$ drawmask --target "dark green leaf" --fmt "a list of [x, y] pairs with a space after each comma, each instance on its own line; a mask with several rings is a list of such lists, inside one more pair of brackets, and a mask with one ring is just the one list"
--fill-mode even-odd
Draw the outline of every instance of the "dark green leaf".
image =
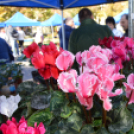
[[75, 113], [83, 114], [83, 110], [81, 105], [78, 103], [71, 103], [70, 106], [70, 108], [74, 114]]
[[102, 125], [102, 120], [94, 120], [93, 125], [94, 127], [98, 127]]
[[97, 134], [111, 134], [106, 130], [107, 129], [103, 127], [99, 129], [96, 133]]
[[68, 104], [69, 102], [65, 97], [65, 96], [62, 92], [58, 91], [54, 91], [56, 92], [53, 92], [50, 104], [50, 111], [52, 111], [54, 115], [59, 116], [60, 116], [61, 112], [61, 110], [63, 107], [64, 106]]
[[32, 114], [28, 120], [28, 124], [29, 126], [33, 126], [36, 121], [39, 125], [40, 122], [43, 122], [45, 126], [48, 126], [51, 122], [53, 118], [53, 117], [52, 113], [51, 113], [49, 108], [48, 108], [44, 110], [40, 110], [33, 114]]
[[82, 116], [81, 118], [79, 114], [75, 114], [75, 113], [71, 115], [67, 120], [67, 126], [68, 126], [73, 129], [77, 131], [81, 131], [80, 130], [82, 126], [83, 122]]
[[58, 129], [58, 128], [57, 124], [53, 124], [46, 129], [46, 133], [44, 134], [55, 134], [55, 133]]
[[94, 134], [94, 128], [93, 130], [92, 126], [88, 125], [85, 125], [82, 129], [80, 134]]
[[78, 132], [70, 128], [64, 127], [66, 128], [60, 129], [59, 130], [54, 133], [56, 134], [78, 134]]
[[35, 94], [37, 95], [33, 95], [31, 101], [31, 107], [37, 109], [44, 109], [49, 107], [51, 98], [51, 94], [50, 91], [42, 91], [44, 92], [39, 92]]
[[69, 117], [72, 113], [72, 112], [68, 106], [66, 105], [61, 109], [61, 113], [60, 116], [65, 119]]
[[134, 130], [130, 130], [127, 134], [134, 134]]
[[112, 119], [114, 120], [114, 122], [108, 126], [109, 131], [113, 134], [119, 134], [117, 133], [122, 132], [126, 133], [127, 132], [132, 128], [133, 122], [131, 114], [127, 109], [126, 107], [121, 107], [121, 108], [115, 111], [114, 109], [113, 112], [114, 113], [115, 113]]

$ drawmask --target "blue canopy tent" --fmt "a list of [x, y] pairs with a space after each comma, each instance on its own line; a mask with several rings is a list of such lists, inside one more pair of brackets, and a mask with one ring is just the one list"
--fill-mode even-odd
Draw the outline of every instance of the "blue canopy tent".
[[9, 6], [24, 7], [33, 7], [48, 8], [56, 8], [61, 9], [62, 15], [62, 25], [63, 29], [62, 27], [63, 37], [63, 48], [65, 48], [65, 37], [64, 30], [63, 15], [63, 9], [76, 7], [89, 6], [102, 4], [107, 3], [122, 1], [125, 1], [123, 0], [93, 0], [95, 1], [91, 0], [0, 0], [0, 6]]
[[120, 20], [122, 15], [124, 14], [128, 14], [129, 10], [128, 12], [128, 9], [126, 9], [114, 17], [116, 23], [119, 23]]
[[52, 17], [45, 21], [41, 23], [41, 26], [51, 26], [52, 34], [53, 39], [54, 37], [53, 32], [54, 34], [53, 30], [53, 26], [63, 25], [62, 24], [62, 18], [59, 14], [55, 13]]
[[12, 25], [13, 26], [21, 26], [19, 27], [24, 26], [39, 26], [40, 24], [40, 22], [36, 21], [33, 20], [28, 18], [19, 12], [16, 13], [8, 20], [2, 23], [5, 23], [6, 26]]
[[52, 17], [45, 21], [41, 23], [41, 26], [55, 26], [62, 25], [62, 18], [59, 14], [55, 13]]
[[5, 27], [6, 25], [4, 23], [0, 23], [0, 27]]
[[97, 5], [105, 3], [116, 2], [121, 1], [125, 1], [123, 0], [0, 0], [0, 5], [3, 6], [10, 6], [25, 7], [35, 7], [50, 8], [57, 8], [62, 9], [76, 7], [88, 6]]
[[78, 14], [76, 14], [74, 18], [73, 18], [75, 26], [76, 25], [80, 25], [79, 18]]

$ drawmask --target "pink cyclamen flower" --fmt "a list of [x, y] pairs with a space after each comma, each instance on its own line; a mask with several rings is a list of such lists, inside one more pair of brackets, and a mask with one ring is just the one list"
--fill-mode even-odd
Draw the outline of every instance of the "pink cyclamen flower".
[[81, 52], [77, 52], [76, 55], [76, 60], [79, 65], [82, 66], [82, 59]]
[[79, 90], [76, 94], [77, 97], [81, 105], [86, 106], [88, 111], [89, 110], [93, 107], [93, 97], [84, 98], [81, 94], [81, 92]]
[[72, 68], [72, 66], [74, 62], [75, 57], [71, 52], [67, 51], [63, 51], [57, 58], [56, 61], [56, 65], [58, 69], [65, 71], [69, 69], [71, 66]]
[[78, 87], [83, 97], [86, 98], [93, 96], [94, 96], [95, 92], [97, 89], [99, 85], [98, 82], [98, 78], [93, 74], [91, 74], [86, 72], [82, 74], [78, 77], [78, 84], [79, 86]]
[[90, 52], [88, 51], [84, 51], [84, 53], [83, 51], [81, 55], [82, 59], [82, 63], [87, 63], [87, 61], [91, 56]]
[[127, 81], [127, 83], [123, 83], [126, 88], [125, 90], [126, 92], [126, 97], [129, 98], [129, 103], [128, 104], [134, 103], [134, 74], [132, 73], [128, 76]]
[[72, 70], [74, 69], [70, 70], [69, 72], [64, 72], [60, 73], [60, 74], [57, 81], [58, 81], [59, 86], [64, 92], [69, 93], [73, 93], [77, 91], [76, 84], [77, 74], [76, 70]]

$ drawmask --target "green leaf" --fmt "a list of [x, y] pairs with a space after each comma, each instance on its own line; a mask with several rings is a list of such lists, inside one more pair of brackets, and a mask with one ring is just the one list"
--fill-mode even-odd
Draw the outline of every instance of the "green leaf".
[[92, 126], [88, 125], [85, 125], [82, 129], [80, 134], [94, 134], [94, 128], [93, 130]]
[[106, 130], [107, 129], [103, 127], [99, 129], [96, 133], [97, 134], [111, 134]]
[[68, 104], [69, 102], [66, 98], [64, 93], [63, 93], [59, 91], [54, 91], [56, 92], [53, 92], [50, 104], [50, 111], [52, 111], [54, 115], [59, 116], [60, 116], [61, 112], [61, 110], [63, 107], [63, 106]]
[[27, 110], [26, 117], [28, 117], [33, 113], [33, 109], [31, 107], [31, 103], [29, 102], [26, 103], [27, 107]]
[[94, 127], [98, 127], [102, 125], [102, 120], [94, 120], [93, 125]]
[[51, 95], [50, 91], [42, 91], [44, 92], [39, 92], [32, 96], [31, 101], [31, 107], [37, 109], [44, 109], [49, 107], [50, 105]]
[[130, 130], [127, 134], [134, 134], [134, 130]]
[[46, 133], [44, 134], [55, 134], [55, 133], [58, 129], [58, 125], [57, 124], [53, 124], [47, 128], [46, 129]]
[[30, 82], [24, 82], [19, 85], [17, 90], [21, 96], [25, 96], [23, 97], [31, 95], [33, 92], [34, 91], [36, 91], [38, 89], [36, 88], [37, 86], [38, 85], [33, 82], [29, 81]]
[[113, 134], [118, 134], [120, 132], [126, 133], [127, 132], [132, 128], [133, 122], [131, 114], [127, 109], [125, 106], [123, 107], [122, 107], [119, 109], [115, 111], [114, 109], [113, 111], [114, 115], [112, 119], [114, 120], [114, 122], [108, 126], [109, 131]]
[[77, 134], [79, 133], [71, 128], [69, 128], [65, 127], [65, 128], [59, 130], [54, 133], [57, 134]]
[[28, 120], [28, 125], [30, 126], [34, 126], [34, 124], [36, 121], [39, 125], [40, 122], [43, 122], [45, 126], [48, 126], [51, 122], [53, 120], [53, 116], [52, 113], [51, 113], [49, 108], [48, 108], [44, 110], [40, 110], [31, 115]]
[[69, 117], [72, 113], [72, 112], [68, 106], [66, 105], [61, 109], [61, 113], [60, 116], [65, 119]]
[[83, 110], [81, 105], [78, 103], [71, 103], [70, 106], [70, 108], [74, 114], [75, 113], [83, 114]]
[[75, 113], [71, 115], [67, 120], [67, 126], [68, 126], [73, 129], [77, 131], [81, 131], [80, 130], [82, 126], [83, 121], [82, 116], [81, 118], [79, 114], [75, 114]]

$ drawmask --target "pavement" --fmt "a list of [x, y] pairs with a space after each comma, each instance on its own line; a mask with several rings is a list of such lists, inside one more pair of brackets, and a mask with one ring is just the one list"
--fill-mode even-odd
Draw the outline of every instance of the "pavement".
[[23, 76], [23, 82], [26, 81], [32, 81], [33, 80], [31, 72], [35, 70], [37, 70], [32, 66], [30, 64], [30, 60], [29, 59], [21, 60], [21, 61], [16, 59], [14, 62], [15, 63], [20, 63], [21, 65]]

